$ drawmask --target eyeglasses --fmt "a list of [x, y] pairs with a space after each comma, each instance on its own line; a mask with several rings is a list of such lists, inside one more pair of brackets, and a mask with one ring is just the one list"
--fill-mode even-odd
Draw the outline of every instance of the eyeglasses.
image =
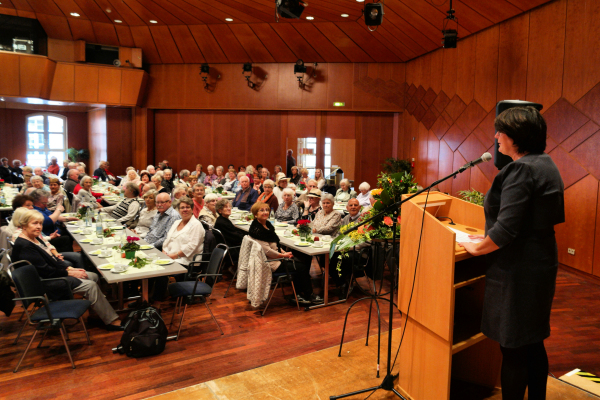
[[171, 201], [159, 202], [161, 201], [156, 201], [156, 205], [161, 205], [171, 203]]

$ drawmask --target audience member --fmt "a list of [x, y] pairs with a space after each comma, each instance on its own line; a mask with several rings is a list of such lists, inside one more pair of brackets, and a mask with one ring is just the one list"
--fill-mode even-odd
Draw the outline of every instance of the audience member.
[[5, 185], [6, 184], [12, 184], [13, 182], [13, 178], [12, 171], [8, 163], [8, 158], [4, 157], [0, 159], [1, 163], [0, 168], [0, 179], [4, 180]]
[[45, 184], [44, 185], [44, 180], [41, 176], [35, 175], [30, 178], [30, 181], [33, 187], [37, 189], [42, 189], [48, 191], [49, 191], [49, 186]]
[[356, 192], [352, 190], [351, 191], [349, 180], [347, 179], [342, 179], [340, 183], [340, 187], [337, 191], [335, 197], [335, 201], [342, 202], [346, 202], [351, 198], [356, 198], [357, 196]]
[[58, 178], [51, 178], [49, 183], [50, 195], [48, 198], [48, 202], [47, 207], [49, 210], [54, 211], [58, 205], [62, 205], [66, 209], [70, 209], [70, 204], [65, 192], [60, 185], [60, 182]]
[[171, 169], [166, 168], [163, 172], [163, 180], [161, 184], [162, 186], [168, 190], [168, 193], [171, 193], [174, 188], [174, 179], [172, 169]]
[[138, 185], [134, 182], [130, 182], [125, 185], [124, 192], [124, 200], [115, 205], [103, 208], [103, 211], [108, 213], [120, 223], [125, 225], [128, 227], [134, 227], [140, 209], [140, 205], [137, 199], [139, 192]]
[[356, 196], [356, 198], [361, 206], [366, 207], [370, 207], [374, 204], [375, 200], [371, 194], [370, 193], [370, 186], [367, 182], [363, 182], [359, 185], [359, 189], [360, 193]]
[[227, 176], [228, 174], [228, 178], [227, 180], [223, 186], [224, 190], [228, 191], [237, 192], [237, 188], [239, 184], [239, 182], [237, 178], [237, 176], [234, 170], [229, 170]]
[[73, 252], [72, 239], [65, 231], [60, 228], [59, 223], [76, 220], [78, 219], [74, 217], [67, 217], [61, 216], [61, 212], [65, 210], [63, 207], [59, 205], [54, 212], [47, 209], [47, 204], [50, 193], [41, 189], [36, 189], [31, 193], [34, 209], [40, 212], [44, 216], [42, 231], [46, 236], [51, 236], [56, 232], [59, 236], [55, 235], [51, 242], [56, 247], [58, 252]]
[[306, 183], [306, 191], [299, 196], [296, 200], [296, 202], [300, 205], [304, 203], [304, 202], [308, 200], [308, 195], [312, 189], [318, 189], [318, 185], [316, 180], [312, 179], [309, 179]]
[[315, 176], [314, 178], [317, 182], [317, 188], [321, 190], [325, 186], [326, 182], [325, 177], [324, 179], [323, 173], [321, 169], [316, 169], [315, 172]]
[[157, 172], [151, 179], [153, 184], [154, 183], [156, 187], [156, 190], [160, 193], [170, 194], [170, 190], [168, 188], [164, 187], [163, 186], [163, 178], [161, 174]]
[[[279, 204], [283, 204], [283, 193], [284, 189], [286, 189], [288, 185], [289, 178], [286, 178], [284, 173], [279, 173], [276, 178], [275, 182], [276, 182], [277, 187], [274, 188], [274, 195], [277, 197]], [[294, 195], [295, 197], [295, 192]]]
[[250, 187], [250, 181], [248, 177], [243, 176], [239, 178], [241, 189], [236, 195], [232, 205], [240, 210], [249, 211], [254, 203], [258, 197], [258, 192]]
[[203, 167], [202, 164], [197, 164], [195, 170], [198, 183], [204, 183], [206, 176], [206, 172], [205, 174], [202, 170]]
[[158, 213], [155, 216], [149, 231], [145, 238], [146, 241], [150, 244], [161, 250], [167, 234], [174, 222], [181, 218], [178, 212], [171, 208], [171, 200], [169, 195], [165, 193], [159, 193], [156, 198], [156, 205]]
[[301, 176], [299, 174], [299, 170], [297, 166], [293, 166], [292, 165], [291, 170], [290, 182], [294, 184], [294, 185], [298, 185], [298, 184], [300, 181]]
[[163, 253], [180, 264], [186, 266], [192, 261], [194, 255], [202, 253], [204, 244], [205, 231], [199, 220], [193, 217], [193, 201], [187, 197], [182, 197], [178, 202], [176, 206], [180, 216], [179, 221], [172, 224], [163, 245]]
[[232, 211], [232, 206], [230, 201], [226, 199], [221, 199], [216, 202], [215, 209], [218, 215], [214, 225], [214, 228], [219, 230], [223, 235], [227, 243], [226, 244], [230, 247], [229, 251], [232, 257], [234, 263], [237, 263], [239, 256], [239, 248], [231, 248], [241, 246], [243, 238], [246, 234], [245, 232], [235, 227], [229, 218], [230, 218]]
[[217, 195], [213, 193], [210, 193], [204, 197], [204, 206], [200, 212], [198, 219], [206, 223], [211, 227], [213, 227], [218, 216], [215, 206], [218, 199]]
[[157, 192], [154, 190], [150, 190], [144, 194], [143, 198], [145, 203], [145, 207], [141, 210], [138, 222], [134, 232], [140, 236], [141, 238], [145, 238], [151, 227], [154, 217], [157, 213], [156, 200]]
[[187, 187], [190, 187], [190, 171], [186, 169], [184, 169], [180, 171], [179, 178], [180, 176], [179, 184], [184, 185]]
[[47, 168], [48, 173], [59, 176], [58, 175], [60, 170], [60, 166], [58, 164], [57, 158], [54, 156], [52, 156], [50, 160], [50, 162]]
[[201, 183], [198, 183], [193, 186], [193, 212], [195, 217], [198, 218], [205, 204], [204, 195], [205, 197], [205, 185]]
[[[300, 212], [297, 205], [293, 200], [295, 196], [294, 191], [288, 188], [283, 189], [282, 202], [278, 207], [276, 211], [275, 216], [276, 220], [282, 222], [293, 222], [297, 221], [300, 215]], [[283, 179], [289, 179], [288, 177]]]
[[49, 179], [43, 171], [41, 167], [36, 167], [33, 172], [34, 172], [34, 175], [39, 176], [43, 179], [43, 183], [47, 185], [49, 181]]
[[212, 182], [217, 179], [217, 175], [214, 172], [214, 167], [213, 165], [209, 165], [207, 168], [207, 173], [203, 182], [205, 186], [212, 186]]
[[[257, 202], [267, 203], [271, 208], [272, 212], [275, 213], [279, 207], [279, 203], [277, 198], [273, 192], [274, 187], [274, 183], [271, 179], [266, 179], [263, 183], [263, 188], [264, 192], [257, 197]], [[264, 167], [262, 172], [267, 171], [267, 177], [269, 172]]]
[[296, 160], [293, 156], [293, 151], [292, 149], [288, 149], [286, 157], [286, 176], [290, 178], [292, 177], [292, 167], [296, 166]]
[[307, 196], [308, 200], [304, 202], [304, 210], [301, 219], [305, 219], [314, 220], [318, 212], [322, 209], [320, 205], [321, 200], [322, 196], [322, 192], [318, 189], [312, 189]]
[[102, 205], [97, 202], [96, 197], [92, 193], [91, 188], [93, 183], [92, 178], [88, 176], [84, 176], [80, 181], [81, 188], [76, 195], [79, 200], [80, 205], [82, 205], [96, 209], [103, 209]]
[[330, 235], [334, 237], [338, 236], [339, 227], [341, 226], [342, 218], [340, 213], [333, 210], [334, 203], [335, 203], [333, 195], [324, 192], [321, 197], [321, 203], [322, 209], [317, 212], [312, 224], [312, 232], [317, 234]]

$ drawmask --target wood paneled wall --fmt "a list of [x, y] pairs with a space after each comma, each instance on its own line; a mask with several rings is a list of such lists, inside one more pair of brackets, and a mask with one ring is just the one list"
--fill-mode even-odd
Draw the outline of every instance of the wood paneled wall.
[[110, 171], [116, 174], [120, 175], [124, 174], [127, 167], [133, 164], [133, 150], [134, 139], [133, 128], [134, 124], [133, 119], [133, 111], [129, 108], [104, 108], [90, 111], [88, 114], [90, 151], [91, 152], [90, 167], [90, 174], [99, 166], [100, 161], [108, 160], [110, 163]]
[[[600, 144], [600, 53], [596, 51], [600, 44], [600, 22], [596, 17], [600, 12], [600, 3], [592, 0], [558, 0], [459, 41], [457, 49], [439, 50], [407, 63], [404, 123], [400, 142], [410, 148], [410, 156], [416, 159], [415, 177], [423, 186], [458, 169], [464, 163], [492, 150], [494, 130], [495, 105], [498, 100], [519, 99], [538, 102], [544, 105], [543, 113], [548, 125], [548, 143], [546, 151], [559, 167], [565, 186], [566, 223], [557, 226], [560, 263], [600, 277], [600, 214], [597, 210], [599, 203], [600, 160], [597, 155]], [[497, 172], [490, 161], [475, 167], [442, 185], [441, 190], [453, 193], [472, 188], [486, 193]], [[568, 255], [567, 248], [575, 248], [575, 256]]]
[[261, 163], [271, 171], [276, 164], [285, 165], [285, 152], [288, 147], [294, 148], [298, 137], [317, 137], [317, 141], [323, 143], [325, 137], [340, 139], [356, 139], [356, 176], [346, 176], [358, 182], [367, 181], [374, 187], [382, 160], [392, 155], [393, 113], [331, 113], [325, 112], [244, 111], [158, 110], [154, 112], [155, 136], [155, 160], [167, 159], [177, 170], [194, 168], [197, 163], [201, 163], [205, 168], [209, 164], [225, 166], [233, 162], [236, 166]]
[[92, 173], [98, 167], [101, 160], [107, 160], [107, 136], [106, 109], [102, 108], [89, 111], [87, 114], [88, 120], [88, 139], [90, 146], [90, 162], [87, 171], [88, 173]]
[[[302, 109], [311, 110], [362, 111], [401, 111], [403, 107], [404, 81], [405, 71], [404, 64], [350, 63], [322, 63], [318, 65], [315, 78], [310, 78], [313, 74], [313, 65], [307, 63], [308, 73], [304, 75], [304, 80], [307, 85], [304, 90], [299, 89], [297, 80], [293, 72], [293, 63], [274, 63], [270, 64], [253, 64], [253, 74], [251, 80], [258, 85], [255, 89], [249, 88], [242, 73], [242, 64], [225, 64], [211, 65], [208, 81], [211, 86], [210, 93], [204, 90], [204, 85], [200, 73], [200, 64], [167, 64], [150, 66], [150, 82], [144, 106], [155, 109], [238, 109], [283, 110]], [[345, 107], [334, 107], [333, 102], [345, 102]]]
[[[18, 159], [26, 163], [27, 141], [27, 124], [26, 119], [29, 114], [48, 112], [46, 111], [0, 108], [0, 157], [7, 157], [11, 164], [13, 159]], [[66, 112], [52, 111], [52, 113], [58, 114], [67, 117], [67, 142], [69, 147], [74, 147], [78, 149], [84, 148], [88, 148], [88, 138], [87, 113], [83, 112]]]
[[143, 94], [147, 79], [147, 74], [141, 70], [72, 63], [56, 62], [42, 56], [0, 52], [0, 96], [29, 97], [60, 101], [86, 103], [100, 103], [110, 105], [121, 105], [134, 106], [140, 102]]

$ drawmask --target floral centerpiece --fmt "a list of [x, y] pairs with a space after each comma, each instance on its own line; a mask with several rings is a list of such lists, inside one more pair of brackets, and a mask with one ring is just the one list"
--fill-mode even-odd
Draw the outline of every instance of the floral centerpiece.
[[2, 179], [0, 179], [0, 188], [4, 187], [5, 183], [6, 182]]
[[298, 232], [300, 237], [309, 237], [312, 231], [310, 225], [309, 226], [310, 221], [307, 219], [302, 219], [304, 220], [300, 220], [297, 222], [298, 228]]
[[136, 242], [140, 240], [140, 238], [139, 237], [127, 236], [127, 243], [122, 246], [121, 247], [121, 251], [125, 251], [125, 257], [128, 259], [134, 259], [135, 257], [136, 252], [140, 249], [140, 245]]
[[219, 186], [215, 188], [214, 192], [218, 194], [222, 194], [224, 190], [222, 186], [220, 184]]
[[[417, 191], [417, 184], [414, 180], [414, 177], [408, 172], [401, 172], [390, 174], [383, 172], [378, 176], [378, 188], [372, 190], [371, 193], [375, 200], [372, 208], [362, 214], [357, 221], [340, 227], [340, 235], [332, 241], [330, 249], [330, 257], [336, 251], [340, 252], [342, 256], [348, 256], [347, 252], [354, 247], [361, 244], [374, 239], [393, 239], [393, 212], [389, 211], [366, 224], [351, 232], [347, 233], [350, 229], [358, 225], [362, 222], [376, 215], [389, 206], [401, 200], [403, 194], [413, 193]], [[397, 238], [399, 238], [400, 230], [400, 217], [398, 217], [398, 223], [396, 226]], [[340, 263], [338, 263], [338, 271], [340, 267]]]
[[103, 237], [106, 238], [112, 237], [115, 236], [114, 231], [110, 228], [104, 228], [103, 231]]
[[245, 214], [244, 220], [250, 222], [254, 220], [254, 215], [252, 214], [247, 214], [246, 216]]
[[301, 190], [305, 190], [306, 188], [306, 183], [302, 181], [298, 183], [298, 188]]
[[147, 265], [148, 263], [147, 259], [143, 257], [135, 257], [133, 258], [132, 258], [129, 264], [129, 266], [140, 269]]
[[92, 176], [93, 186], [94, 186], [98, 185], [99, 181], [99, 177], [97, 176]]
[[77, 211], [77, 213], [76, 217], [81, 220], [85, 219], [89, 209], [89, 206], [81, 205], [80, 205]]

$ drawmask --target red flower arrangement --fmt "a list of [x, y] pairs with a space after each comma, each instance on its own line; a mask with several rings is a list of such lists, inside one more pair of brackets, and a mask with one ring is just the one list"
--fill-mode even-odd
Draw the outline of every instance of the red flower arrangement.
[[300, 235], [310, 235], [311, 231], [311, 229], [309, 225], [310, 221], [306, 219], [302, 219], [304, 220], [300, 220], [297, 222], [298, 226], [298, 230]]

